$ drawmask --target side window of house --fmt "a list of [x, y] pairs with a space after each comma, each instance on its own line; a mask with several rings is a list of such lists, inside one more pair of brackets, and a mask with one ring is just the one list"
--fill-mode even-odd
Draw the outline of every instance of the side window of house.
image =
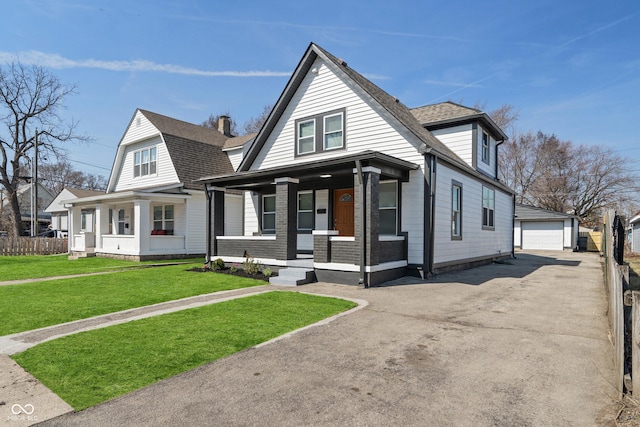
[[295, 140], [296, 142], [295, 155], [300, 156], [332, 150], [337, 150], [345, 148], [345, 109], [341, 109], [309, 117], [302, 118], [295, 121]]
[[263, 234], [275, 234], [276, 230], [276, 199], [275, 195], [263, 195], [262, 214], [262, 230]]
[[134, 177], [138, 177], [150, 175], [155, 175], [157, 172], [157, 147], [145, 148], [147, 149], [139, 150], [134, 152]]
[[462, 184], [454, 181], [452, 184], [452, 199], [451, 216], [452, 220], [451, 227], [451, 236], [452, 240], [462, 240]]
[[482, 223], [483, 229], [494, 229], [495, 225], [494, 222], [495, 212], [494, 214], [495, 206], [495, 191], [483, 186], [482, 213]]
[[490, 138], [487, 132], [483, 131], [482, 134], [482, 145], [481, 149], [482, 161], [488, 164], [490, 163]]
[[117, 228], [118, 232], [117, 234], [121, 235], [125, 234], [125, 210], [123, 209], [119, 209], [118, 211], [117, 224]]
[[397, 235], [397, 208], [398, 204], [397, 191], [397, 181], [386, 181], [384, 182], [380, 182], [379, 189], [379, 219], [380, 217], [379, 232], [380, 235]]

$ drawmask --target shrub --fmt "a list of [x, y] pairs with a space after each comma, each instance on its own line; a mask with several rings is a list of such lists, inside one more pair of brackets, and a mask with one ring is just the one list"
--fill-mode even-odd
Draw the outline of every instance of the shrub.
[[238, 268], [238, 264], [234, 263], [230, 268], [230, 272], [233, 273], [237, 272]]
[[223, 270], [225, 267], [225, 262], [220, 258], [216, 258], [218, 259], [213, 260], [211, 266], [212, 270], [217, 271]]
[[270, 277], [272, 275], [272, 271], [271, 269], [267, 267], [262, 270], [262, 274], [266, 277]]
[[256, 274], [260, 271], [260, 267], [258, 263], [251, 257], [247, 257], [245, 261], [243, 263], [243, 267], [244, 271], [248, 274]]

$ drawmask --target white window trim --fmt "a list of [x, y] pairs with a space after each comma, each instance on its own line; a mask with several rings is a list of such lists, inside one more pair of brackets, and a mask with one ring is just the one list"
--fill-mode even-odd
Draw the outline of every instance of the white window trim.
[[[274, 205], [274, 211], [265, 211], [264, 209], [265, 205], [264, 200], [265, 202], [265, 198], [272, 197], [273, 197], [275, 201], [275, 194], [269, 194], [265, 195], [262, 195], [261, 203], [262, 201], [261, 210], [261, 225], [262, 233], [270, 234], [274, 234], [276, 233], [276, 229], [275, 228], [271, 229], [266, 229], [264, 226], [265, 220], [264, 222], [265, 214], [273, 214], [274, 218], [276, 217], [276, 210], [277, 210]], [[276, 223], [274, 220], [274, 227]]]
[[[314, 153], [316, 152], [316, 123], [315, 119], [309, 119], [301, 121], [296, 124], [297, 128], [297, 132], [296, 151], [298, 155], [304, 155]], [[301, 132], [300, 130], [302, 125], [308, 123], [313, 123], [313, 135], [305, 137], [301, 137]], [[312, 138], [313, 143], [312, 144], [313, 149], [311, 150], [302, 152], [300, 149], [300, 140], [304, 138], [305, 139]]]
[[[314, 191], [311, 190], [307, 191], [302, 191], [298, 192], [297, 199], [297, 230], [302, 231], [309, 231], [313, 230], [313, 224], [311, 228], [300, 228], [299, 223], [300, 213], [311, 213], [312, 217], [312, 222], [315, 220], [314, 215], [314, 209], [313, 207], [314, 203], [313, 196], [313, 192]], [[311, 194], [312, 198], [312, 205], [311, 209], [307, 210], [301, 210], [300, 207], [300, 196], [304, 194]]]
[[[398, 199], [399, 195], [398, 188], [398, 182], [394, 180], [387, 180], [385, 181], [380, 181], [379, 185], [380, 184], [386, 184], [391, 183], [395, 184], [395, 206], [393, 207], [379, 207], [379, 211], [386, 210], [394, 210], [396, 214], [395, 215], [395, 230], [394, 234], [379, 234], [382, 235], [397, 235], [398, 229], [398, 212], [399, 214], [398, 205]], [[380, 229], [380, 224], [379, 227]]]
[[[133, 174], [134, 178], [138, 178], [150, 176], [157, 176], [158, 168], [158, 153], [157, 146], [154, 146], [134, 151], [133, 156]], [[143, 175], [142, 171], [144, 163], [148, 165], [148, 173]], [[144, 152], [148, 152], [148, 162], [143, 162], [143, 158]], [[151, 174], [151, 167], [152, 163], [155, 163], [155, 171]], [[155, 160], [152, 160], [151, 152], [155, 150]], [[139, 154], [140, 163], [136, 163], [136, 157]], [[136, 174], [136, 166], [138, 166], [140, 171]]]
[[[344, 148], [344, 115], [342, 111], [334, 114], [330, 114], [323, 117], [323, 147], [324, 151], [328, 151], [333, 150], [340, 149]], [[330, 118], [335, 117], [340, 115], [341, 119], [341, 127], [339, 131], [336, 131], [327, 132], [327, 119]], [[341, 143], [339, 146], [331, 147], [327, 147], [327, 141], [326, 137], [330, 134], [339, 133], [341, 134]]]
[[[151, 216], [152, 214], [151, 223], [152, 230], [165, 230], [165, 231], [170, 230], [175, 231], [175, 205], [158, 205], [154, 205], [151, 210]], [[166, 207], [171, 206], [173, 211], [173, 218], [169, 219], [166, 218]], [[155, 208], [161, 208], [162, 217], [159, 221], [155, 219]], [[156, 221], [161, 223], [161, 229], [156, 229], [155, 226]], [[167, 228], [167, 222], [171, 222], [174, 226], [170, 229]]]
[[[462, 240], [462, 220], [463, 204], [462, 195], [463, 191], [462, 188], [462, 184], [454, 181], [452, 184], [451, 198], [452, 202], [451, 204], [452, 216], [451, 214], [452, 221], [451, 236], [452, 240]], [[454, 194], [456, 189], [458, 189], [458, 203], [457, 210], [453, 203], [454, 199], [453, 200]], [[454, 222], [457, 222], [457, 233], [455, 233], [455, 229]]]
[[[490, 137], [487, 131], [482, 130], [481, 143], [481, 160], [486, 163], [490, 165]], [[486, 139], [485, 141], [485, 137], [486, 135]], [[485, 143], [486, 140], [486, 145]]]
[[[483, 186], [482, 201], [482, 228], [486, 230], [495, 230], [495, 190], [488, 187]], [[493, 194], [493, 198], [489, 199], [493, 201], [492, 206], [485, 207], [485, 189], [489, 192], [486, 194]], [[486, 217], [487, 219], [487, 223], [485, 223], [485, 219], [484, 210], [487, 209], [487, 213]], [[489, 219], [493, 219], [492, 224], [490, 223]], [[492, 215], [488, 214], [492, 211]]]

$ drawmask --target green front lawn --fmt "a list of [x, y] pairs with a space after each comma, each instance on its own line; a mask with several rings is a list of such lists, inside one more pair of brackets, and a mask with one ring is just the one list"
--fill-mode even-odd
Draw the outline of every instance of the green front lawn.
[[237, 277], [225, 274], [201, 273], [185, 271], [192, 266], [178, 265], [174, 266], [153, 267], [109, 274], [21, 284], [5, 286], [0, 286], [0, 336], [128, 309], [192, 296], [225, 290], [264, 285], [262, 281]]
[[69, 336], [38, 345], [13, 357], [17, 362], [75, 409], [80, 410], [242, 350], [351, 308], [357, 304], [340, 299], [308, 295], [295, 292], [276, 291], [168, 314]]
[[[172, 261], [156, 261], [138, 262], [96, 257], [84, 258], [76, 260], [68, 260], [68, 255], [62, 255], [38, 256], [0, 256], [0, 281], [5, 281], [35, 278], [51, 277], [104, 271], [108, 271], [119, 268], [136, 267], [151, 263], [166, 263]], [[179, 260], [191, 263], [202, 264], [203, 260], [199, 259]]]

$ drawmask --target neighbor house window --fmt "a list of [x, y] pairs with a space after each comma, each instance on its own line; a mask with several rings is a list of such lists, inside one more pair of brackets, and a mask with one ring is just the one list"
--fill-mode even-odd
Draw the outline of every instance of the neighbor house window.
[[454, 182], [452, 186], [452, 201], [451, 216], [452, 220], [451, 225], [451, 235], [452, 239], [457, 240], [461, 240], [462, 238], [462, 185], [456, 182]]
[[490, 140], [489, 136], [487, 132], [483, 131], [482, 134], [482, 148], [481, 146], [482, 161], [486, 163], [490, 163]]
[[125, 234], [125, 210], [123, 209], [119, 209], [118, 212], [117, 222], [117, 226], [118, 234], [121, 235]]
[[482, 224], [483, 228], [493, 229], [495, 226], [494, 220], [495, 198], [495, 191], [486, 187], [483, 187], [482, 212]]
[[302, 192], [298, 193], [298, 212], [297, 216], [298, 222], [297, 224], [298, 230], [312, 230], [314, 225], [313, 197], [313, 192], [309, 191], [310, 192]]
[[153, 206], [153, 230], [157, 231], [160, 230], [168, 231], [170, 235], [174, 229], [174, 205], [165, 205], [163, 206]]
[[389, 181], [387, 182], [381, 182], [379, 186], [379, 219], [380, 217], [379, 232], [380, 235], [397, 235], [397, 208], [398, 204], [397, 199], [397, 182], [393, 181]]
[[157, 170], [157, 151], [156, 147], [146, 148], [148, 149], [139, 150], [134, 152], [134, 177], [139, 177], [149, 175], [155, 175]]
[[295, 132], [296, 150], [295, 155], [298, 156], [345, 148], [345, 119], [346, 109], [341, 109], [299, 119], [295, 121]]
[[324, 149], [329, 150], [343, 147], [343, 112], [337, 114], [326, 116], [324, 118]]
[[265, 234], [275, 234], [276, 230], [276, 195], [263, 195], [262, 220], [262, 232]]

